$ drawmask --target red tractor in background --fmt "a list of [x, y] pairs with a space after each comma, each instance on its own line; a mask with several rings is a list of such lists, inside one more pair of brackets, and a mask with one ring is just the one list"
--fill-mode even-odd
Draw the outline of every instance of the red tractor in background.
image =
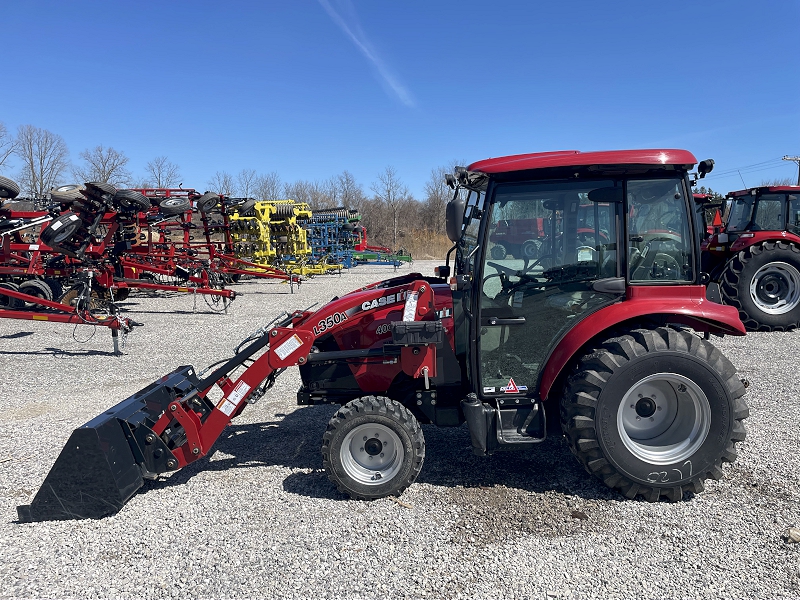
[[[183, 365], [74, 431], [31, 504], [18, 507], [20, 521], [101, 517], [118, 512], [144, 482], [207, 456], [230, 421], [265, 394], [285, 368], [299, 366], [302, 385], [297, 394], [298, 405], [340, 404], [322, 438], [322, 463], [333, 485], [355, 500], [398, 495], [414, 482], [424, 463], [425, 445], [421, 422], [450, 428], [466, 424], [476, 454], [534, 447], [547, 437], [549, 421], [558, 421], [573, 453], [589, 473], [629, 498], [678, 500], [703, 490], [704, 480], [723, 476], [722, 463], [736, 460], [736, 444], [745, 439], [745, 388], [733, 365], [703, 336], [746, 333], [735, 308], [708, 299], [698, 246], [705, 235], [700, 210], [692, 195], [689, 172], [698, 161], [684, 150], [636, 150], [582, 153], [571, 151], [520, 155], [479, 161], [446, 178], [456, 192], [447, 207], [447, 232], [454, 245], [435, 277], [414, 273], [376, 283], [337, 298], [315, 312], [298, 311], [280, 316], [241, 342], [232, 358], [214, 365], [205, 377]], [[554, 231], [543, 239], [536, 258], [493, 258], [489, 242], [503, 222], [540, 217], [551, 222]], [[711, 165], [703, 160], [698, 169], [702, 177]]]
[[800, 186], [765, 186], [727, 193], [723, 215], [702, 245], [703, 257], [703, 271], [709, 273], [712, 280], [719, 283], [724, 303], [736, 307], [747, 329], [757, 331], [787, 331], [797, 328], [800, 323]]

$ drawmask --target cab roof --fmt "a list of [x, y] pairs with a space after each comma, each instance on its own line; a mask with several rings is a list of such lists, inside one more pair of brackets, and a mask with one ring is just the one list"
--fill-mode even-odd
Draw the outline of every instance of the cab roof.
[[467, 170], [490, 174], [539, 169], [602, 165], [608, 166], [625, 165], [651, 165], [655, 166], [672, 165], [690, 170], [698, 161], [691, 152], [677, 149], [640, 149], [584, 152], [572, 150], [524, 154], [485, 159], [471, 164]]
[[727, 194], [728, 197], [735, 197], [749, 195], [754, 192], [759, 194], [770, 193], [800, 193], [800, 186], [763, 186], [761, 187], [756, 187], [743, 190], [734, 191]]

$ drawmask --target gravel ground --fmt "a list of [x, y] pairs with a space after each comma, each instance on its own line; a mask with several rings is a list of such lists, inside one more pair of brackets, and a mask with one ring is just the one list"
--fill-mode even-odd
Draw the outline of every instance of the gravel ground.
[[[283, 374], [262, 402], [247, 408], [216, 444], [214, 454], [158, 482], [148, 483], [118, 515], [95, 521], [48, 522], [35, 524], [16, 523], [16, 505], [27, 503], [40, 485], [72, 430], [180, 364], [201, 368], [229, 354], [238, 341], [283, 309], [298, 309], [392, 275], [393, 268], [365, 265], [341, 276], [319, 276], [291, 295], [286, 285], [251, 280], [236, 286], [244, 295], [234, 301], [228, 315], [210, 312], [198, 299], [197, 312], [189, 296], [131, 297], [124, 305], [134, 319], [147, 324], [128, 338], [124, 357], [112, 357], [108, 330], [98, 330], [90, 341], [78, 342], [73, 338], [73, 326], [0, 319], [0, 597], [163, 598], [800, 598], [800, 544], [785, 544], [781, 537], [787, 527], [800, 523], [800, 444], [798, 442], [799, 383], [796, 377], [800, 332], [731, 337], [716, 342], [751, 382], [746, 398], [752, 416], [747, 420], [748, 440], [739, 446], [739, 461], [725, 467], [725, 479], [708, 482], [706, 492], [678, 504], [627, 501], [587, 475], [570, 454], [563, 440], [554, 438], [527, 452], [500, 453], [487, 458], [472, 456], [467, 428], [439, 429], [425, 426], [427, 450], [422, 476], [397, 501], [351, 502], [336, 492], [321, 468], [321, 436], [335, 407], [296, 407], [295, 392], [300, 382], [295, 368]], [[419, 263], [410, 268], [431, 274], [434, 263]], [[85, 341], [91, 328], [78, 328], [74, 336]]]

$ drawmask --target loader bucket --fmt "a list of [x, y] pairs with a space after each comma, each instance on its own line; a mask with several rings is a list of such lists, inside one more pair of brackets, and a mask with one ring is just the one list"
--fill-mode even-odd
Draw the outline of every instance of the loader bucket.
[[96, 426], [86, 425], [74, 431], [31, 504], [18, 507], [19, 522], [90, 518], [99, 518], [114, 514], [120, 510], [124, 504], [143, 484], [142, 474], [134, 458], [121, 426], [115, 418], [109, 416]]
[[196, 388], [198, 382], [192, 367], [184, 366], [133, 395], [74, 431], [30, 505], [17, 506], [19, 522], [93, 518], [100, 518], [116, 514], [143, 484], [145, 478], [174, 469], [178, 465], [173, 454], [159, 437], [154, 435], [151, 428], [170, 402]]

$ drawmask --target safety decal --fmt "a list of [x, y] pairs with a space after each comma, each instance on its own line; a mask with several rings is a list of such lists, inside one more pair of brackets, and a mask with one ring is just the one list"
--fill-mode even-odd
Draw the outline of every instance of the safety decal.
[[514, 382], [513, 378], [510, 378], [508, 384], [505, 386], [500, 388], [501, 391], [505, 393], [517, 393], [527, 391], [527, 386], [522, 385], [518, 385]]
[[483, 393], [492, 393], [496, 392], [496, 387], [484, 387], [483, 389]]
[[298, 335], [296, 333], [278, 346], [275, 350], [276, 355], [282, 360], [284, 360], [296, 350], [302, 346], [302, 341]]
[[409, 292], [407, 295], [403, 315], [403, 321], [414, 321], [418, 302], [418, 292]]
[[239, 381], [227, 398], [236, 405], [238, 405], [243, 397], [249, 392], [251, 388], [248, 384], [243, 381]]
[[233, 403], [224, 398], [223, 398], [216, 407], [227, 416], [230, 416], [236, 407]]

